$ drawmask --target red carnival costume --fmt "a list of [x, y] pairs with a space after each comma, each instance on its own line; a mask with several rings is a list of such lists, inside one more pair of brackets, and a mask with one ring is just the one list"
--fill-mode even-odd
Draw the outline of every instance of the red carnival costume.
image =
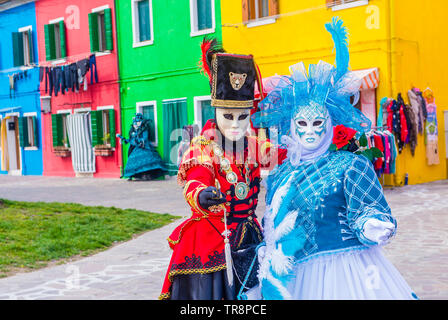
[[[253, 248], [263, 240], [261, 228], [255, 214], [260, 188], [260, 167], [268, 167], [272, 168], [286, 157], [286, 150], [280, 149], [280, 153], [268, 140], [260, 141], [257, 137], [249, 136], [244, 137], [244, 147], [241, 153], [226, 149], [227, 145], [215, 121], [209, 119], [199, 136], [193, 139], [189, 148], [184, 154], [178, 172], [178, 183], [184, 187], [184, 196], [192, 211], [192, 216], [177, 227], [168, 238], [170, 248], [174, 249], [159, 299], [234, 299], [253, 257], [245, 257], [244, 249]], [[209, 187], [216, 187], [225, 197], [224, 203], [206, 208], [200, 207], [199, 194]], [[233, 280], [234, 285], [228, 285], [227, 267], [225, 249], [225, 243], [228, 239], [231, 248], [235, 273]], [[231, 104], [235, 109], [235, 98], [230, 102], [226, 99], [219, 100]], [[216, 96], [212, 90], [212, 105], [216, 104]], [[252, 56], [237, 56], [249, 59], [253, 66]], [[253, 105], [253, 82], [252, 84], [252, 107]], [[247, 105], [248, 98], [243, 102]], [[235, 55], [222, 54], [234, 57]]]

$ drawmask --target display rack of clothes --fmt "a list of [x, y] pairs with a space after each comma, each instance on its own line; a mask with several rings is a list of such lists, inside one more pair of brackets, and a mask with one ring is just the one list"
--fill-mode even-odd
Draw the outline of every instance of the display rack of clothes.
[[[396, 139], [399, 153], [401, 153], [403, 149], [406, 145], [409, 145], [412, 156], [414, 156], [416, 147], [417, 147], [418, 135], [424, 133], [425, 122], [427, 118], [427, 109], [425, 100], [422, 95], [422, 92], [417, 88], [414, 87], [408, 91], [409, 104], [406, 104], [400, 92], [395, 100], [387, 97], [383, 98], [380, 103], [380, 115], [378, 123], [378, 126], [382, 126], [386, 125], [389, 130], [394, 134]], [[387, 114], [384, 119], [383, 114]]]
[[90, 84], [98, 83], [98, 74], [95, 54], [91, 54], [88, 58], [84, 58], [74, 62], [72, 61], [63, 65], [51, 66], [39, 65], [39, 82], [45, 81], [45, 93], [56, 96], [60, 93], [64, 95], [71, 89], [74, 92], [79, 92], [80, 89], [87, 91], [88, 85], [88, 76], [87, 74], [90, 70]]
[[376, 158], [374, 161], [374, 168], [376, 173], [379, 178], [384, 174], [396, 174], [396, 162], [398, 151], [395, 135], [391, 132], [385, 127], [373, 127], [372, 130], [366, 133], [369, 148], [374, 147], [378, 148], [383, 154], [383, 158]]

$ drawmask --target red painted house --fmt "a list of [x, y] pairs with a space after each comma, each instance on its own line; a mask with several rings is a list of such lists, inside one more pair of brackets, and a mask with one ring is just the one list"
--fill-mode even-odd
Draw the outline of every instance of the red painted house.
[[37, 30], [40, 73], [40, 88], [42, 108], [43, 148], [44, 176], [73, 176], [120, 177], [122, 158], [119, 143], [115, 136], [120, 131], [120, 108], [115, 23], [115, 11], [114, 0], [69, 1], [65, 0], [41, 0], [36, 2]]

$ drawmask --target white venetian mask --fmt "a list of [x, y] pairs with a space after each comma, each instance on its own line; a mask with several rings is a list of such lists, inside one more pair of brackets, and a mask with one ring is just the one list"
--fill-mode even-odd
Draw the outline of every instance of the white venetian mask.
[[295, 134], [303, 147], [309, 150], [315, 149], [320, 146], [321, 143], [325, 136], [327, 129], [327, 122], [329, 118], [328, 112], [326, 108], [315, 103], [311, 101], [310, 105], [300, 108], [298, 112], [295, 115], [293, 121], [295, 130]]
[[246, 109], [230, 108], [216, 108], [216, 122], [218, 127], [221, 132], [228, 140], [233, 141], [237, 141], [245, 136], [250, 124], [250, 110]]

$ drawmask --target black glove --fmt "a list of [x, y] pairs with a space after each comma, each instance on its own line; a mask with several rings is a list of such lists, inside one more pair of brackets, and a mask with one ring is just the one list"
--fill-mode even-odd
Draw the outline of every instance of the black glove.
[[218, 205], [223, 203], [227, 201], [224, 193], [223, 193], [215, 187], [210, 186], [200, 192], [198, 196], [198, 201], [201, 207], [205, 209], [207, 209], [211, 206]]

